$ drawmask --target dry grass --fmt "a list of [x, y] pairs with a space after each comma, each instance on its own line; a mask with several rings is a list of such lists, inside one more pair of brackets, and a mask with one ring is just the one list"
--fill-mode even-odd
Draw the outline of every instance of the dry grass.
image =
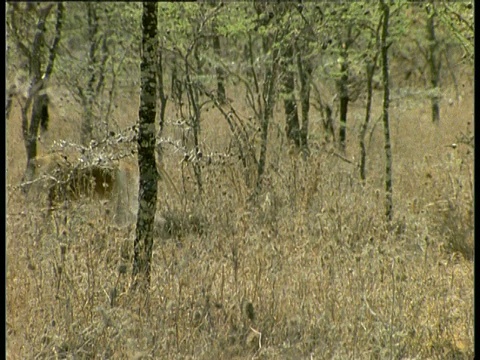
[[[34, 202], [27, 203], [21, 194], [9, 187], [7, 215], [7, 358], [12, 359], [40, 358], [179, 359], [467, 359], [473, 358], [473, 151], [461, 143], [455, 150], [448, 147], [473, 119], [473, 95], [469, 83], [461, 103], [442, 104], [442, 121], [437, 127], [430, 123], [428, 103], [417, 101], [410, 107], [392, 109], [395, 221], [390, 225], [384, 222], [382, 183], [383, 162], [381, 122], [377, 126], [368, 149], [368, 185], [361, 187], [355, 167], [328, 153], [321, 145], [312, 145], [312, 156], [305, 163], [284, 147], [276, 127], [272, 127], [265, 190], [257, 204], [247, 203], [248, 191], [241, 166], [232, 160], [203, 167], [205, 194], [200, 201], [195, 194], [194, 174], [185, 164], [179, 165], [182, 155], [166, 149], [164, 166], [184, 194], [180, 199], [162, 188], [159, 205], [165, 217], [169, 235], [157, 240], [154, 250], [152, 285], [147, 296], [129, 293], [133, 229], [118, 229], [109, 221], [108, 208], [96, 201], [82, 201], [46, 220]], [[8, 185], [18, 185], [25, 161], [17, 108], [7, 126]], [[224, 152], [230, 139], [223, 119], [212, 109], [204, 120], [202, 138], [210, 150]], [[52, 114], [51, 132], [73, 140], [79, 130], [63, 120], [67, 109], [58, 103]], [[355, 138], [359, 123], [352, 122], [346, 156], [351, 159], [359, 154]], [[113, 115], [124, 125], [137, 116], [134, 102], [127, 111], [121, 108]], [[322, 131], [312, 113], [312, 133]], [[350, 118], [363, 118], [361, 109]], [[283, 117], [279, 111], [277, 118], [281, 129]], [[56, 138], [50, 134], [46, 144]]]

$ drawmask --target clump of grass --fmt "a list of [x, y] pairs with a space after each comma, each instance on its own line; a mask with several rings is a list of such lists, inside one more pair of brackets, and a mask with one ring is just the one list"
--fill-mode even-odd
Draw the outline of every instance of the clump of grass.
[[168, 238], [175, 238], [177, 239], [182, 238], [189, 234], [193, 234], [202, 235], [208, 228], [208, 223], [206, 217], [194, 212], [190, 213], [184, 213], [180, 211], [170, 210], [161, 213], [157, 222], [157, 235]]
[[474, 232], [473, 215], [469, 209], [465, 209], [461, 204], [455, 203], [448, 199], [443, 205], [443, 207], [437, 210], [434, 222], [441, 237], [443, 237], [443, 241], [446, 252], [454, 254], [457, 253], [464, 257], [466, 260], [473, 261], [474, 253], [473, 230]]

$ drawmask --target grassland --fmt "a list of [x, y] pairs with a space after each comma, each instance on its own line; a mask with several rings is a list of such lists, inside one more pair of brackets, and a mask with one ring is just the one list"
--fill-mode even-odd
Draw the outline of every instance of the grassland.
[[[367, 185], [360, 185], [357, 166], [359, 150], [357, 136], [363, 113], [361, 102], [351, 108], [346, 156], [353, 164], [333, 155], [323, 140], [319, 116], [314, 110], [311, 115], [311, 155], [306, 162], [290, 151], [281, 134], [283, 115], [279, 105], [269, 137], [268, 168], [263, 192], [256, 203], [246, 202], [249, 194], [241, 165], [232, 158], [203, 167], [204, 194], [199, 200], [192, 171], [171, 148], [165, 147], [165, 168], [181, 191], [179, 197], [160, 184], [159, 208], [170, 227], [170, 236], [158, 237], [155, 241], [151, 290], [145, 295], [129, 292], [134, 233], [131, 228], [116, 228], [109, 218], [108, 204], [86, 199], [46, 219], [37, 202], [27, 201], [17, 189], [26, 162], [18, 107], [14, 108], [7, 126], [7, 191], [6, 256], [7, 358], [12, 359], [405, 359], [472, 359], [473, 351], [473, 148], [457, 141], [462, 132], [473, 131], [473, 83], [465, 79], [459, 100], [446, 88], [439, 125], [432, 124], [427, 99], [394, 100], [391, 113], [394, 162], [394, 221], [389, 225], [384, 218], [382, 125], [378, 122], [368, 144]], [[73, 103], [53, 97], [50, 131], [41, 138], [45, 152], [55, 139], [79, 140], [80, 112]], [[222, 116], [213, 109], [204, 114], [201, 137], [205, 152], [225, 152], [231, 138]], [[125, 96], [113, 115], [122, 126], [134, 123], [139, 109], [135, 97]], [[378, 93], [372, 126], [380, 113]], [[167, 120], [176, 117], [172, 108], [167, 109]], [[176, 135], [169, 123], [164, 135]], [[241, 103], [235, 103], [241, 113], [249, 111]]]

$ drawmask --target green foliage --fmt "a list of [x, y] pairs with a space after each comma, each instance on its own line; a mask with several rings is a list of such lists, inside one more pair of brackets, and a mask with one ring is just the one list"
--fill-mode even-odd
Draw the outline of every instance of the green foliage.
[[451, 2], [442, 1], [441, 6], [438, 7], [438, 15], [440, 20], [462, 47], [464, 52], [463, 58], [472, 63], [474, 59], [474, 16], [473, 3], [469, 1]]

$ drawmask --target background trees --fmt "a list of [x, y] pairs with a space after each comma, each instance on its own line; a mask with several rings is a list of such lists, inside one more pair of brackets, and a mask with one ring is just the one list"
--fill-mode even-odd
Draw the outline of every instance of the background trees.
[[[181, 149], [186, 158], [197, 159], [188, 163], [193, 169], [199, 195], [202, 191], [202, 176], [197, 154], [202, 154], [201, 123], [207, 109], [212, 106], [222, 113], [231, 131], [232, 140], [240, 154], [245, 171], [244, 180], [258, 188], [265, 167], [270, 119], [276, 103], [284, 106], [284, 125], [277, 121], [287, 142], [308, 153], [308, 141], [319, 136], [327, 139], [333, 136], [338, 142], [338, 151], [346, 151], [347, 128], [354, 130], [356, 125], [348, 123], [348, 106], [366, 100], [366, 109], [371, 108], [373, 96], [367, 88], [380, 85], [378, 32], [381, 18], [377, 9], [367, 8], [361, 2], [337, 6], [332, 4], [319, 5], [295, 3], [278, 5], [255, 3], [250, 6], [238, 4], [162, 4], [159, 18], [167, 26], [159, 34], [160, 49], [158, 59], [160, 79], [170, 79], [170, 94], [162, 84], [161, 102], [165, 110], [168, 97], [176, 109], [175, 125], [182, 134]], [[111, 131], [118, 132], [120, 128], [114, 110], [119, 100], [138, 86], [138, 47], [139, 5], [126, 3], [121, 9], [107, 4], [67, 4], [73, 15], [66, 17], [62, 40], [54, 51], [59, 60], [55, 75], [62, 78], [62, 85], [79, 105], [80, 143], [87, 144], [92, 140], [99, 141]], [[432, 100], [432, 121], [439, 122], [441, 81], [451, 81], [458, 88], [454, 61], [446, 54], [469, 55], [471, 51], [471, 19], [468, 5], [420, 4], [399, 2], [392, 19], [391, 52], [395, 59], [392, 68], [394, 91], [404, 97], [412, 93], [423, 94]], [[28, 45], [22, 43], [22, 30], [19, 22], [33, 26], [35, 19], [30, 5], [23, 14], [20, 5], [9, 6], [12, 50], [31, 62], [34, 57], [28, 55]], [[244, 101], [251, 109], [240, 115], [225, 89], [240, 83], [246, 90]], [[365, 180], [367, 151], [364, 140], [370, 125], [370, 110], [368, 110], [360, 133], [360, 177]], [[321, 112], [323, 129], [311, 134], [309, 117], [310, 101]], [[423, 79], [424, 87], [411, 88], [409, 80], [415, 78]], [[36, 102], [42, 101], [44, 113], [48, 114], [48, 97], [44, 94]], [[51, 7], [45, 7], [37, 15], [46, 19]], [[257, 170], [256, 179], [252, 182], [250, 168], [252, 164]], [[10, 88], [7, 106], [16, 90]], [[240, 117], [255, 119], [250, 125]], [[33, 147], [29, 145], [30, 157], [34, 157]], [[448, 64], [442, 72], [441, 62]], [[418, 50], [423, 55], [420, 59], [416, 54]], [[410, 16], [402, 15], [404, 9]], [[37, 132], [32, 126], [32, 136]], [[315, 92], [311, 100], [311, 88]]]

